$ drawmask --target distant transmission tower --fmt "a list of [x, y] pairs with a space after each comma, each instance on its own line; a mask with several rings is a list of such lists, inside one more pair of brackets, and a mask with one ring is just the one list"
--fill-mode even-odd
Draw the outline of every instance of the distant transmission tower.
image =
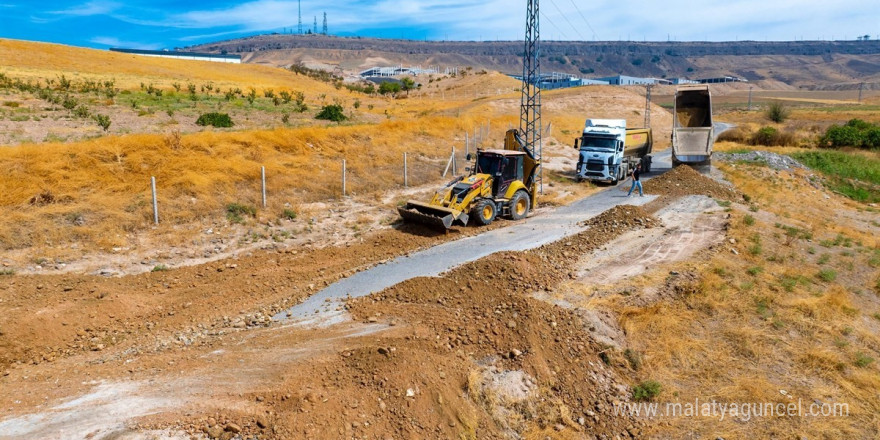
[[316, 34], [318, 33], [317, 17], [315, 16], [314, 15], [313, 33]]
[[538, 0], [528, 0], [523, 67], [521, 103], [521, 113], [520, 130], [523, 134], [526, 148], [540, 157], [542, 127], [541, 122], [541, 104], [540, 91], [538, 84], [540, 79], [539, 46], [539, 9]]
[[651, 128], [651, 103], [652, 99], [651, 92], [653, 85], [647, 83], [646, 88], [646, 100], [645, 117], [644, 128]]
[[302, 20], [301, 9], [301, 0], [298, 0], [298, 34], [303, 34]]
[[327, 15], [327, 14], [325, 11], [323, 14], [323, 25], [322, 34], [324, 35], [328, 35]]

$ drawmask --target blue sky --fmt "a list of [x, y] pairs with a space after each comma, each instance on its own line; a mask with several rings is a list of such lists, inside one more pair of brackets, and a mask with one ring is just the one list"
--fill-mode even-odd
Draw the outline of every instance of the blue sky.
[[[721, 41], [744, 40], [855, 39], [857, 35], [870, 34], [872, 39], [880, 38], [877, 0], [796, 1], [788, 0], [619, 1], [541, 0], [541, 37], [546, 40]], [[297, 28], [297, 0], [216, 1], [192, 0], [187, 2], [160, 0], [20, 1], [0, 0], [0, 37], [44, 41], [99, 48], [116, 47], [154, 49], [179, 47], [267, 32], [282, 32]], [[311, 28], [317, 15], [319, 31], [325, 11], [328, 15], [329, 32], [334, 35], [441, 40], [520, 40], [524, 32], [525, 0], [302, 0], [303, 28]]]

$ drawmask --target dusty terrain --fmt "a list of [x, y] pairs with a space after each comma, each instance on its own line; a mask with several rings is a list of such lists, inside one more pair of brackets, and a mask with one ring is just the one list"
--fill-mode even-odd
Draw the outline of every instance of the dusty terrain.
[[[531, 250], [495, 253], [433, 277], [416, 277], [346, 303], [332, 321], [308, 322], [284, 319], [285, 311], [335, 282], [407, 254], [452, 241], [466, 242], [487, 228], [459, 227], [445, 234], [397, 223], [393, 208], [407, 198], [423, 199], [450, 178], [439, 177], [452, 145], [462, 145], [464, 134], [485, 131], [484, 147], [514, 122], [519, 100], [504, 76], [488, 73], [430, 82], [413, 98], [375, 101], [381, 123], [183, 134], [176, 145], [157, 135], [104, 136], [90, 140], [5, 147], [2, 202], [9, 215], [0, 226], [0, 439], [357, 439], [868, 438], [880, 436], [880, 366], [880, 226], [877, 207], [855, 202], [826, 189], [811, 169], [724, 157], [705, 175], [683, 166], [644, 182], [649, 204], [628, 206], [624, 189], [574, 183], [572, 139], [581, 129], [586, 108], [592, 117], [624, 117], [632, 127], [643, 122], [644, 97], [637, 88], [585, 88], [545, 93], [545, 194], [533, 219], [548, 217], [555, 208], [600, 192], [619, 205], [585, 221], [581, 232]], [[832, 417], [650, 416], [623, 411], [623, 403], [685, 403], [694, 401], [847, 404], [847, 414]], [[258, 184], [252, 171], [262, 163], [273, 165], [270, 207], [239, 222], [225, 214], [228, 201], [257, 204]], [[177, 213], [155, 229], [144, 201], [144, 179], [158, 170], [161, 180], [175, 180], [161, 203]], [[792, 124], [829, 123], [871, 112], [847, 107], [823, 114], [808, 109], [794, 113]], [[243, 71], [267, 87], [303, 85], [264, 67]], [[397, 161], [404, 151], [412, 151], [419, 179], [402, 189]], [[655, 105], [651, 113], [660, 151], [669, 137], [670, 114]], [[340, 158], [352, 159], [351, 192], [343, 198], [335, 185]], [[33, 60], [13, 72], [46, 76], [54, 67]], [[756, 111], [724, 114], [739, 123], [762, 124]], [[136, 70], [163, 67], [129, 63], [129, 80], [137, 90]], [[497, 221], [493, 233], [512, 231], [509, 221]], [[105, 75], [87, 62], [81, 72]], [[211, 71], [195, 70], [194, 77], [211, 78]], [[281, 209], [296, 210], [296, 216], [279, 217]]]

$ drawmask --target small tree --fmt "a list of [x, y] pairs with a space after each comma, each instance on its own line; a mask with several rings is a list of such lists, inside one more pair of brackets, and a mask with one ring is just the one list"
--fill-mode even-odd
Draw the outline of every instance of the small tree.
[[770, 120], [777, 123], [781, 123], [785, 121], [789, 116], [790, 112], [785, 106], [785, 105], [779, 102], [772, 102], [769, 106], [766, 112], [766, 117]]
[[111, 121], [109, 116], [101, 114], [96, 114], [95, 113], [94, 118], [98, 125], [102, 127], [104, 131], [108, 131], [111, 124]]
[[398, 93], [401, 89], [401, 84], [394, 82], [383, 82], [379, 87], [379, 93], [383, 95], [390, 94], [394, 94]]
[[407, 97], [409, 90], [415, 89], [415, 82], [412, 78], [406, 77], [405, 77], [401, 79], [401, 89], [406, 92]]
[[322, 110], [316, 115], [316, 119], [328, 120], [336, 122], [340, 122], [348, 118], [344, 114], [342, 106], [338, 104], [324, 106]]

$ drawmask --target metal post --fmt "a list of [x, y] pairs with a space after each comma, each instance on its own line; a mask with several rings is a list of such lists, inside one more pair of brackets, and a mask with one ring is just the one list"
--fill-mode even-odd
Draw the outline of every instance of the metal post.
[[261, 166], [261, 171], [262, 203], [262, 207], [266, 209], [267, 203], [266, 180], [265, 166]]
[[454, 177], [457, 173], [457, 170], [455, 154], [455, 148], [453, 145], [452, 150], [452, 173]]
[[151, 176], [151, 180], [152, 200], [153, 204], [154, 222], [157, 226], [159, 223], [159, 217], [157, 199], [156, 181], [155, 177]]
[[465, 132], [466, 140], [465, 138], [466, 142], [465, 144], [466, 148], [466, 154], [469, 153], [469, 134], [467, 131]]
[[864, 82], [861, 82], [859, 88], [858, 102], [860, 105], [862, 98], [862, 93], [864, 85]]
[[748, 104], [748, 111], [751, 111], [752, 109], [752, 91], [753, 87], [751, 86], [749, 87]]
[[407, 153], [405, 152], [403, 153], [404, 173], [404, 187], [408, 187], [408, 179], [407, 158]]
[[346, 194], [346, 161], [344, 158], [342, 161], [342, 195], [345, 196]]

